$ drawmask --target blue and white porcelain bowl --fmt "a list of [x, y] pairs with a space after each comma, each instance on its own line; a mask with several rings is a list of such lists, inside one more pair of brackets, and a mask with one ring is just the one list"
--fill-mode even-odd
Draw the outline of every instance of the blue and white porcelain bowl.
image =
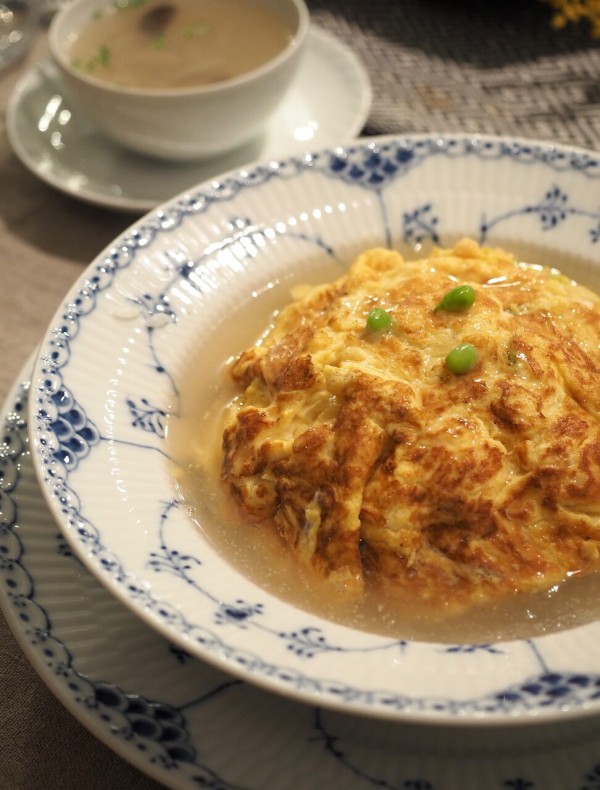
[[[600, 287], [600, 154], [555, 145], [494, 137], [425, 135], [364, 140], [350, 146], [253, 166], [196, 187], [141, 219], [94, 260], [68, 294], [43, 339], [32, 379], [29, 417], [33, 458], [46, 499], [74, 552], [120, 601], [174, 644], [228, 672], [273, 691], [325, 707], [404, 721], [451, 724], [539, 722], [600, 712], [600, 626], [597, 622], [538, 637], [469, 645], [391, 639], [330, 622], [279, 599], [234, 569], [191, 519], [174, 483], [165, 426], [180, 419], [181, 396], [191, 375], [197, 375], [205, 396], [211, 396], [216, 368], [258, 334], [276, 307], [287, 302], [292, 285], [337, 278], [357, 253], [374, 244], [425, 251], [432, 244], [450, 245], [463, 234], [506, 247], [525, 258], [559, 266], [587, 286]], [[200, 370], [190, 371], [190, 358]]]

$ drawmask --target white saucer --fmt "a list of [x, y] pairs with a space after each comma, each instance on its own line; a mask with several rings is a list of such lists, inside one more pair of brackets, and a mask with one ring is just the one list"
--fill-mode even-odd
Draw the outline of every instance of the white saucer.
[[[228, 676], [176, 649], [122, 605], [74, 558], [44, 502], [30, 457], [27, 420], [28, 364], [0, 411], [0, 605], [25, 654], [50, 689], [84, 726], [129, 762], [173, 790], [196, 790], [200, 787], [228, 790], [314, 790], [317, 786], [337, 790], [407, 790], [470, 790], [600, 788], [599, 720], [591, 719], [554, 725], [504, 728], [414, 727], [313, 708], [266, 692]], [[65, 755], [72, 747], [65, 742]]]
[[371, 102], [371, 87], [367, 73], [355, 54], [344, 44], [329, 34], [314, 28], [310, 31], [306, 55], [289, 94], [270, 122], [261, 138], [232, 153], [202, 162], [168, 163], [132, 154], [117, 146], [101, 135], [83, 112], [75, 107], [66, 94], [56, 67], [50, 59], [44, 60], [27, 73], [17, 85], [8, 104], [6, 121], [8, 137], [14, 151], [26, 167], [47, 183], [76, 198], [99, 205], [125, 211], [143, 213], [188, 188], [220, 173], [258, 160], [276, 158], [308, 150], [315, 150], [352, 139], [360, 132], [368, 116]]

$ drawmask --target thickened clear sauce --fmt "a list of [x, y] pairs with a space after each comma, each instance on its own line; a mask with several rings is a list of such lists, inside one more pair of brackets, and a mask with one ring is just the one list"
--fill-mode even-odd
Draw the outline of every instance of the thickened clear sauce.
[[451, 602], [437, 607], [395, 597], [392, 591], [382, 591], [376, 584], [370, 585], [359, 600], [348, 599], [345, 594], [301, 567], [271, 524], [249, 523], [237, 510], [220, 478], [221, 435], [226, 408], [236, 393], [228, 375], [228, 357], [232, 349], [247, 348], [255, 337], [241, 338], [244, 315], [239, 319], [229, 316], [237, 336], [234, 340], [219, 326], [211, 339], [208, 365], [205, 345], [185, 371], [197, 371], [180, 383], [181, 404], [180, 417], [170, 419], [168, 434], [169, 453], [176, 462], [174, 470], [175, 485], [199, 531], [235, 569], [272, 594], [308, 612], [354, 628], [395, 638], [452, 643], [490, 643], [508, 639], [527, 638], [560, 631], [594, 621], [600, 617], [599, 574], [570, 578], [546, 591], [533, 594], [520, 594], [476, 605], [465, 611], [456, 611]]
[[[185, 382], [182, 392], [182, 417], [170, 421], [168, 434], [169, 452], [177, 461], [175, 472], [176, 486], [191, 517], [205, 537], [235, 569], [272, 594], [300, 608], [324, 618], [366, 631], [393, 637], [454, 643], [489, 643], [507, 639], [526, 638], [567, 629], [598, 619], [600, 612], [598, 600], [599, 574], [567, 580], [545, 592], [534, 594], [519, 594], [503, 600], [485, 603], [464, 612], [453, 612], [452, 601], [439, 608], [402, 600], [374, 586], [358, 600], [347, 599], [344, 593], [301, 568], [271, 524], [250, 523], [238, 512], [220, 479], [220, 458], [222, 426], [225, 409], [234, 394], [225, 366], [213, 373], [221, 386], [206, 389], [206, 372]], [[191, 366], [194, 370], [202, 370], [202, 364]]]

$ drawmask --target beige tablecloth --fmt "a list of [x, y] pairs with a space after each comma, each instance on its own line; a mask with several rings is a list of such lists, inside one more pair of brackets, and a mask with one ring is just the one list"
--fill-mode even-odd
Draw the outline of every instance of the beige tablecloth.
[[[493, 3], [410, 0], [314, 0], [310, 3], [315, 21], [354, 47], [367, 67], [374, 87], [374, 101], [366, 132], [459, 131], [507, 133], [548, 139], [600, 149], [600, 48], [584, 25], [558, 32], [550, 27], [550, 9], [536, 0]], [[17, 79], [46, 49], [43, 35], [25, 63], [0, 76], [0, 397], [4, 397], [49, 322], [64, 293], [90, 260], [131, 222], [131, 217], [76, 202], [40, 182], [20, 164], [10, 149], [3, 123], [6, 104]], [[0, 790], [147, 789], [158, 786], [99, 743], [58, 703], [33, 671], [0, 616]]]

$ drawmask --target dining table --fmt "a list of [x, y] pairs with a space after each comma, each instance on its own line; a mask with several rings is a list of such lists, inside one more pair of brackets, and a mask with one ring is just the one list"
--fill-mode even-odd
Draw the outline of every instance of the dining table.
[[[591, 19], [560, 15], [570, 3], [518, 0], [487, 3], [468, 0], [307, 0], [313, 25], [345, 44], [360, 61], [371, 85], [370, 104], [359, 132], [360, 136], [464, 132], [475, 135], [498, 135], [547, 141], [600, 151], [600, 39]], [[92, 260], [144, 213], [83, 199], [42, 179], [17, 156], [7, 133], [6, 111], [14, 91], [26, 74], [48, 55], [46, 19], [25, 58], [0, 74], [0, 398], [4, 400], [16, 381], [27, 376], [34, 351], [66, 293]], [[0, 789], [5, 790], [149, 790], [162, 785], [97, 738], [60, 702], [37, 674], [0, 613]], [[263, 790], [278, 790], [277, 781]], [[322, 786], [315, 776], [314, 789]]]

